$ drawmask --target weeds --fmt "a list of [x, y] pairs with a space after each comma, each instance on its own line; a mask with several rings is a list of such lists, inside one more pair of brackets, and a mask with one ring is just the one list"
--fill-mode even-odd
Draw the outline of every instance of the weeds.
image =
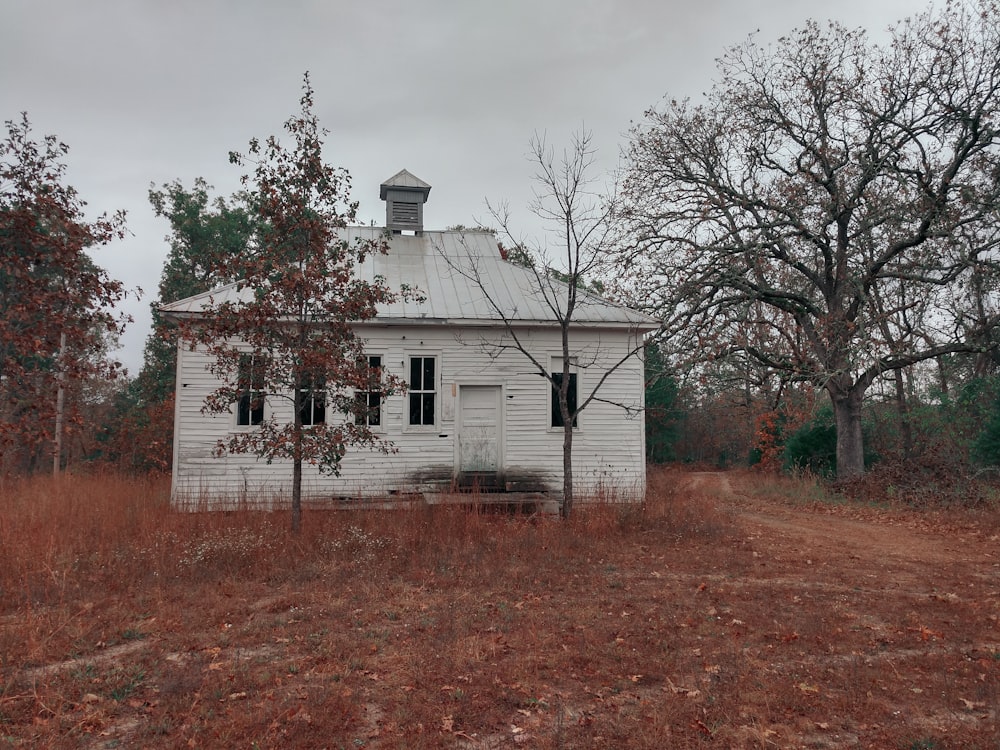
[[788, 475], [780, 475], [757, 473], [747, 473], [743, 485], [752, 497], [771, 501], [780, 499], [790, 504], [806, 506], [815, 505], [842, 505], [845, 501], [845, 497], [832, 490], [829, 482], [807, 471], [798, 471]]
[[182, 568], [200, 571], [215, 569], [224, 570], [240, 569], [267, 554], [269, 548], [275, 546], [276, 542], [269, 523], [265, 523], [263, 528], [236, 528], [208, 530], [202, 537], [191, 543], [181, 545], [178, 551], [177, 564]]
[[341, 535], [336, 538], [323, 541], [319, 550], [326, 556], [348, 560], [358, 564], [370, 564], [382, 557], [391, 546], [391, 541], [387, 538], [378, 536], [355, 525], [350, 525]]
[[[651, 471], [646, 502], [629, 506], [609, 498], [578, 504], [572, 519], [484, 514], [445, 504], [401, 511], [307, 511], [301, 535], [290, 534], [284, 514], [248, 510], [185, 514], [169, 509], [166, 482], [95, 476], [8, 484], [0, 521], [0, 736], [23, 746], [69, 746], [117, 742], [122, 746], [206, 746], [559, 747], [838, 746], [837, 726], [867, 746], [900, 747], [920, 736], [919, 728], [896, 726], [889, 710], [902, 701], [917, 701], [914, 715], [934, 711], [933, 695], [959, 695], [973, 707], [954, 730], [975, 741], [995, 730], [997, 698], [997, 649], [991, 640], [972, 656], [947, 651], [941, 634], [967, 622], [969, 644], [992, 626], [997, 602], [978, 588], [992, 579], [974, 574], [937, 584], [938, 596], [901, 591], [899, 604], [870, 577], [892, 564], [889, 557], [853, 575], [845, 557], [820, 570], [816, 550], [783, 537], [747, 539], [737, 508], [818, 496], [818, 485], [803, 477], [769, 484], [759, 477]], [[936, 566], [920, 576], [945, 575], [948, 566]]]
[[116, 668], [107, 679], [108, 689], [107, 696], [116, 702], [120, 702], [129, 698], [139, 690], [146, 680], [146, 674], [144, 670], [138, 667]]
[[146, 639], [146, 634], [135, 628], [128, 628], [121, 632], [121, 639], [124, 641], [134, 641]]

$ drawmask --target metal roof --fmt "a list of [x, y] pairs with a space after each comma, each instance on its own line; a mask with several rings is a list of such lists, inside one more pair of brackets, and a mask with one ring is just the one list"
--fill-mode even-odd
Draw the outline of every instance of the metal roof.
[[380, 198], [385, 201], [388, 188], [397, 188], [422, 193], [424, 202], [426, 201], [432, 186], [422, 180], [411, 173], [407, 170], [403, 169], [383, 182], [380, 186]]
[[[496, 238], [486, 231], [435, 231], [414, 235], [389, 235], [389, 253], [369, 255], [355, 270], [361, 278], [370, 281], [380, 275], [391, 290], [406, 284], [425, 299], [401, 301], [380, 308], [374, 322], [395, 324], [422, 323], [477, 325], [499, 325], [505, 321], [520, 325], [556, 325], [557, 319], [549, 303], [562, 304], [565, 299], [566, 284], [554, 279], [539, 280], [534, 271], [506, 261], [500, 255]], [[659, 327], [658, 320], [581, 290], [572, 320], [575, 324], [602, 327], [627, 327], [649, 332]], [[216, 304], [250, 299], [252, 291], [236, 282], [211, 291], [161, 306], [161, 312], [180, 317], [207, 312]], [[376, 227], [351, 227], [340, 231], [347, 241], [377, 240], [386, 230]]]

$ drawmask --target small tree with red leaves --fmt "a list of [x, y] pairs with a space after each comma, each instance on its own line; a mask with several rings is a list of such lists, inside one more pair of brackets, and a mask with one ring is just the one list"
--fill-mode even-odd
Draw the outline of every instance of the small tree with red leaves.
[[[322, 147], [325, 134], [313, 112], [313, 90], [306, 74], [300, 112], [286, 121], [284, 128], [294, 143], [288, 148], [272, 136], [263, 143], [252, 139], [247, 155], [231, 153], [232, 163], [253, 166], [253, 175], [243, 176], [257, 217], [256, 238], [243, 258], [236, 260], [239, 300], [217, 304], [207, 316], [181, 321], [181, 335], [189, 344], [202, 346], [213, 358], [212, 370], [224, 382], [205, 399], [205, 412], [228, 413], [236, 403], [252, 414], [253, 429], [232, 434], [217, 445], [219, 453], [250, 453], [270, 463], [276, 459], [292, 461], [292, 529], [300, 529], [303, 463], [314, 465], [322, 472], [338, 475], [341, 461], [350, 445], [390, 452], [392, 445], [372, 432], [367, 419], [353, 418], [368, 408], [355, 394], [378, 390], [385, 397], [403, 389], [401, 381], [370, 366], [354, 324], [375, 318], [378, 305], [391, 303], [399, 296], [379, 279], [365, 281], [353, 271], [370, 254], [388, 252], [386, 240], [348, 243], [339, 231], [355, 221], [358, 203], [349, 201], [350, 178], [345, 169], [332, 167], [323, 162]], [[290, 401], [291, 413], [273, 408], [266, 414], [261, 405]]]

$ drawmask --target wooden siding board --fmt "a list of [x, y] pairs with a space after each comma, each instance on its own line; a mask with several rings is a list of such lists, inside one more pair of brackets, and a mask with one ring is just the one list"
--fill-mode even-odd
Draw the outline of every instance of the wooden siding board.
[[[537, 473], [557, 491], [561, 486], [561, 430], [549, 428], [549, 386], [522, 354], [509, 349], [491, 361], [478, 344], [482, 331], [465, 331], [463, 336], [443, 327], [374, 328], [365, 332], [370, 350], [384, 352], [388, 369], [405, 378], [407, 353], [434, 350], [439, 351], [441, 415], [446, 400], [453, 400], [450, 384], [494, 383], [503, 386], [502, 412], [505, 468]], [[214, 446], [232, 429], [232, 415], [203, 414], [200, 407], [217, 382], [207, 368], [208, 360], [202, 351], [185, 351], [179, 354], [174, 486], [175, 496], [277, 492], [287, 493], [291, 474], [290, 463], [276, 462], [270, 465], [251, 456], [213, 457]], [[307, 497], [357, 497], [420, 489], [422, 473], [438, 471], [455, 463], [455, 417], [440, 422], [433, 432], [406, 429], [402, 395], [386, 402], [384, 433], [398, 448], [394, 455], [351, 449], [342, 464], [340, 478], [322, 474], [309, 466], [304, 483]], [[574, 470], [581, 493], [597, 492], [603, 486], [642, 488], [644, 482], [643, 421], [640, 415], [627, 420], [620, 408], [594, 401], [581, 416], [581, 426], [574, 439]], [[641, 406], [643, 383], [641, 363], [637, 360], [611, 374], [601, 391], [602, 399], [627, 399]], [[525, 338], [546, 364], [548, 357], [559, 352], [558, 331], [531, 330]], [[609, 358], [616, 353], [608, 348], [609, 335], [583, 331], [573, 333], [574, 345], [582, 352], [594, 352], [600, 340]], [[580, 369], [583, 389], [596, 381], [597, 364]], [[623, 352], [625, 342], [613, 348]]]

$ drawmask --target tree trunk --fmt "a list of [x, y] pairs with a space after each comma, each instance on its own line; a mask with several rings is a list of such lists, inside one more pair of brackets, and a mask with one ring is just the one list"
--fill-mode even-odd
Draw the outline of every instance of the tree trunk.
[[64, 415], [65, 399], [65, 364], [66, 334], [64, 330], [60, 335], [59, 364], [59, 370], [57, 378], [58, 385], [57, 390], [55, 427], [53, 453], [53, 475], [58, 476], [60, 472], [63, 449]]
[[913, 439], [909, 408], [902, 369], [896, 369], [894, 375], [897, 407], [902, 450], [904, 460], [911, 459], [913, 452]]
[[834, 412], [836, 429], [836, 475], [838, 481], [853, 479], [864, 474], [864, 451], [861, 406], [863, 392], [854, 387], [845, 394], [831, 394]]
[[944, 356], [935, 357], [935, 362], [937, 366], [942, 400], [947, 403], [950, 393], [950, 382], [948, 370]]
[[563, 520], [568, 519], [571, 515], [574, 497], [573, 496], [572, 453], [573, 431], [572, 419], [564, 422], [563, 457], [563, 499], [560, 508], [560, 515]]
[[295, 457], [293, 465], [292, 500], [292, 514], [291, 527], [293, 532], [298, 533], [301, 527], [301, 496], [302, 474], [302, 461], [301, 457]]
[[571, 360], [569, 356], [568, 333], [564, 326], [562, 333], [562, 347], [563, 351], [562, 366], [562, 374], [557, 395], [559, 409], [563, 425], [563, 498], [560, 507], [560, 517], [565, 520], [570, 517], [574, 500], [572, 465], [573, 428], [576, 415], [575, 410], [571, 413], [568, 400], [571, 369]]
[[299, 533], [301, 526], [301, 498], [302, 476], [302, 433], [303, 429], [302, 420], [302, 389], [297, 377], [293, 397], [294, 422], [293, 441], [293, 468], [291, 510], [291, 528], [294, 533]]

